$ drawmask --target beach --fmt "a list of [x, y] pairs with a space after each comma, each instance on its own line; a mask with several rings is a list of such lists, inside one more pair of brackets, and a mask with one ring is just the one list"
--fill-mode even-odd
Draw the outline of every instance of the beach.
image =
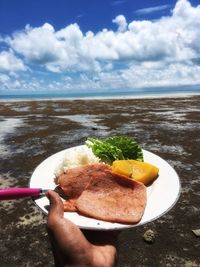
[[[0, 102], [0, 157], [1, 163], [0, 188], [15, 187], [28, 187], [31, 175], [37, 166], [45, 159], [55, 153], [67, 148], [83, 144], [88, 137], [95, 137], [102, 138], [114, 135], [126, 135], [132, 137], [141, 144], [142, 148], [161, 157], [173, 167], [179, 176], [181, 185], [180, 197], [175, 205], [165, 214], [161, 217], [144, 225], [124, 230], [120, 233], [118, 267], [136, 267], [162, 266], [173, 267], [177, 266], [194, 267], [200, 266], [199, 252], [200, 248], [199, 238], [194, 234], [193, 230], [200, 229], [200, 210], [199, 201], [200, 197], [199, 154], [200, 124], [199, 108], [200, 96], [183, 96], [178, 97], [142, 98], [111, 99], [37, 100], [4, 101]], [[53, 259], [46, 229], [46, 217], [30, 198], [0, 202], [0, 243], [1, 267], [7, 267], [18, 266], [22, 267], [45, 266], [53, 266]], [[144, 234], [150, 230], [153, 234], [154, 240], [147, 243], [144, 239]], [[162, 198], [157, 200], [162, 203]]]

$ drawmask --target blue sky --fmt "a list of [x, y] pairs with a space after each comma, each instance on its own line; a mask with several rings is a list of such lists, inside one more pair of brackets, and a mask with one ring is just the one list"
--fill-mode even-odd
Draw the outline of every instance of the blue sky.
[[94, 1], [84, 0], [55, 0], [27, 1], [0, 0], [0, 94], [56, 92], [64, 93], [71, 92], [126, 90], [132, 91], [160, 87], [198, 87], [200, 83], [200, 5], [199, 1], [189, 1], [185, 0], [173, 1], [160, 1], [150, 0], [146, 1], [110, 0]]

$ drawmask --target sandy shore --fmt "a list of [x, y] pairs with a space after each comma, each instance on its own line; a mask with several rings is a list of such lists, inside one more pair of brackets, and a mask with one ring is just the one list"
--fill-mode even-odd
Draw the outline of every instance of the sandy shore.
[[[131, 99], [76, 100], [70, 101], [61, 100], [51, 101], [30, 101], [0, 102], [0, 154], [1, 160], [0, 188], [29, 186], [29, 180], [33, 171], [39, 163], [49, 156], [59, 151], [72, 146], [83, 144], [87, 137], [91, 136], [104, 137], [111, 135], [127, 135], [133, 137], [141, 144], [143, 148], [159, 155], [174, 167], [180, 177], [182, 188], [180, 197], [176, 205], [166, 214], [160, 218], [143, 226], [123, 231], [120, 236], [119, 259], [118, 267], [175, 266], [195, 267], [200, 266], [199, 254], [200, 248], [199, 238], [195, 236], [192, 230], [200, 228], [199, 189], [200, 185], [199, 166], [199, 147], [200, 125], [199, 108], [200, 96], [190, 96], [192, 97]], [[53, 261], [46, 231], [46, 217], [34, 204], [31, 199], [13, 201], [6, 201], [0, 202], [0, 243], [1, 267], [23, 266], [52, 266]], [[144, 233], [150, 229], [154, 232], [155, 242], [151, 244], [146, 243], [143, 238]]]

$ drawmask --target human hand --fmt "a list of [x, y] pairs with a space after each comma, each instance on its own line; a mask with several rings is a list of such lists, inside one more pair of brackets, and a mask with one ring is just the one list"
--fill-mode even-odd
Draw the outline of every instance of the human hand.
[[47, 225], [48, 232], [54, 256], [56, 266], [64, 266], [83, 267], [87, 266], [96, 267], [110, 267], [115, 265], [116, 259], [116, 247], [115, 249], [116, 234], [112, 232], [106, 232], [105, 235], [101, 232], [95, 233], [97, 232], [87, 231], [83, 232], [73, 223], [65, 218], [64, 217], [64, 212], [63, 203], [57, 193], [53, 191], [48, 191], [46, 194], [50, 202], [50, 206], [49, 211]]

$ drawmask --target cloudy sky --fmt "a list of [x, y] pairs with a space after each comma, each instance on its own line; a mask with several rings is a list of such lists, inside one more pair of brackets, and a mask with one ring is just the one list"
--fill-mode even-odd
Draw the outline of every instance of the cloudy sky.
[[164, 1], [146, 0], [142, 1], [122, 0], [99, 0], [95, 1], [89, 0], [44, 0], [40, 1], [22, 0], [17, 1], [9, 0], [0, 0], [0, 94], [56, 92], [65, 93], [70, 92], [97, 91], [128, 90], [132, 91], [145, 88], [180, 87], [198, 87], [200, 83], [200, 2], [193, 0]]

